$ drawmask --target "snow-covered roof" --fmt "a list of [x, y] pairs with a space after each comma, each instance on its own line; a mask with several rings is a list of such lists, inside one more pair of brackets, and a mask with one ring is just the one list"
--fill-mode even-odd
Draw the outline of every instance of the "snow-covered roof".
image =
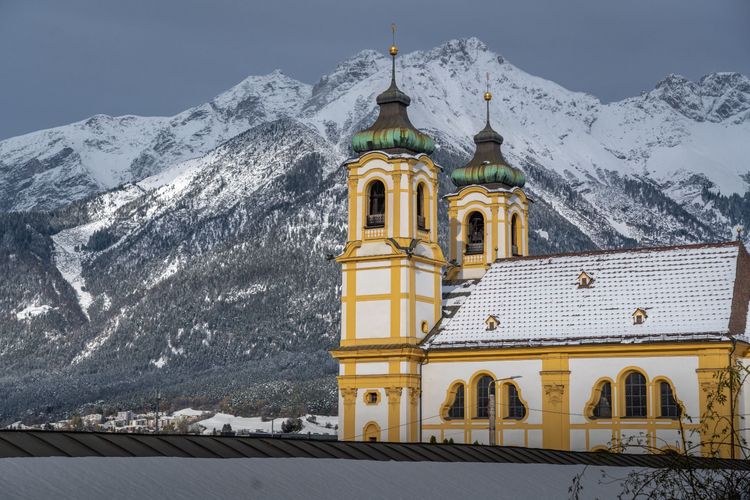
[[[434, 333], [425, 340], [425, 347], [487, 346], [547, 343], [664, 340], [664, 336], [682, 339], [725, 335], [729, 332], [740, 247], [738, 242], [720, 244], [613, 251], [507, 259], [495, 262], [452, 316], [445, 317]], [[580, 286], [577, 278], [583, 270], [594, 280], [589, 286]], [[635, 324], [633, 314], [639, 307], [648, 314], [642, 324]], [[490, 314], [500, 321], [495, 329], [488, 330], [485, 321]]]

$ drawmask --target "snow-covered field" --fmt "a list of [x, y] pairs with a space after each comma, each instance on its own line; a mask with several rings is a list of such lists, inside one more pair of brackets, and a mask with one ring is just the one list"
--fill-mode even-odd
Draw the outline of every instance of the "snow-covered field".
[[[269, 433], [273, 432], [277, 433], [281, 432], [281, 425], [287, 418], [276, 418], [272, 420], [265, 421], [260, 417], [240, 417], [222, 413], [217, 413], [211, 418], [199, 421], [198, 424], [205, 427], [204, 434], [211, 434], [215, 431], [220, 432], [225, 424], [231, 425], [233, 431], [237, 431], [260, 432]], [[336, 434], [336, 427], [338, 424], [338, 417], [333, 416], [307, 415], [302, 417], [303, 427], [300, 433], [305, 434], [309, 433], [314, 434]], [[308, 420], [308, 419], [315, 419], [314, 423]], [[187, 410], [180, 410], [181, 413]]]

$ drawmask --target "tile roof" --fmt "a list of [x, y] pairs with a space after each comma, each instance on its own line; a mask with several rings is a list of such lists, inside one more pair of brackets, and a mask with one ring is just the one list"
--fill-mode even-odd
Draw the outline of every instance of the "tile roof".
[[[620, 454], [604, 452], [575, 452], [517, 447], [452, 444], [350, 442], [301, 438], [271, 438], [185, 435], [161, 435], [113, 433], [0, 430], [0, 459], [19, 457], [172, 457], [195, 458], [312, 458], [412, 462], [470, 462], [501, 463], [617, 466], [638, 467], [663, 467], [685, 457], [669, 455]], [[750, 461], [704, 458], [691, 458], [697, 468], [726, 468], [750, 470]]]
[[[451, 316], [445, 317], [436, 330], [422, 345], [428, 348], [467, 346], [532, 345], [538, 343], [567, 343], [659, 340], [672, 339], [720, 338], [729, 333], [740, 249], [739, 242], [582, 253], [507, 259], [495, 262]], [[639, 307], [648, 314], [643, 324], [634, 324], [632, 315]], [[588, 287], [579, 287], [578, 278], [583, 271], [594, 279]], [[488, 330], [485, 321], [491, 314], [501, 322], [495, 330]]]

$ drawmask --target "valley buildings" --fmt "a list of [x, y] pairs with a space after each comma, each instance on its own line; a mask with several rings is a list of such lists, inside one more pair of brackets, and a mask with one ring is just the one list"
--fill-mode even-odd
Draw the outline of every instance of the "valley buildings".
[[447, 258], [438, 243], [438, 182], [442, 169], [431, 158], [434, 141], [411, 124], [406, 111], [411, 99], [395, 85], [395, 48], [391, 86], [376, 99], [381, 111], [374, 125], [354, 135], [353, 148], [360, 156], [345, 163], [348, 174], [348, 241], [337, 261], [342, 266], [341, 343], [331, 354], [340, 362], [339, 389], [340, 439], [365, 441], [487, 443], [568, 450], [594, 450], [636, 443], [654, 450], [682, 449], [683, 438], [701, 444], [701, 452], [731, 457], [740, 437], [750, 438], [741, 428], [740, 415], [750, 414], [750, 389], [724, 385], [728, 366], [750, 364], [748, 310], [750, 295], [750, 257], [740, 242], [538, 256], [529, 256], [528, 221], [531, 200], [524, 191], [525, 175], [503, 159], [502, 138], [490, 125], [491, 94], [486, 92], [487, 124], [474, 138], [477, 152], [468, 164], [452, 172], [453, 191], [446, 195], [450, 230]]

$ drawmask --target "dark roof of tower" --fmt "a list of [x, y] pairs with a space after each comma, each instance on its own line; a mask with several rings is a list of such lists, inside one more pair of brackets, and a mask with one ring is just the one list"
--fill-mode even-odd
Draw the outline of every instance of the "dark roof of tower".
[[474, 157], [465, 165], [453, 171], [450, 178], [456, 186], [460, 187], [475, 184], [500, 184], [510, 187], [523, 187], [525, 183], [525, 175], [520, 169], [510, 166], [502, 154], [501, 146], [503, 142], [503, 137], [493, 129], [490, 123], [489, 105], [492, 95], [487, 91], [484, 96], [487, 106], [487, 114], [485, 127], [473, 137], [476, 147]]
[[355, 152], [362, 153], [369, 151], [378, 150], [395, 153], [405, 152], [430, 154], [434, 149], [434, 140], [413, 126], [408, 117], [407, 108], [410, 103], [410, 97], [398, 88], [395, 78], [395, 58], [397, 50], [394, 45], [391, 49], [392, 63], [392, 75], [390, 87], [379, 95], [376, 101], [380, 108], [379, 115], [375, 122], [369, 128], [359, 131], [353, 136], [352, 145]]

